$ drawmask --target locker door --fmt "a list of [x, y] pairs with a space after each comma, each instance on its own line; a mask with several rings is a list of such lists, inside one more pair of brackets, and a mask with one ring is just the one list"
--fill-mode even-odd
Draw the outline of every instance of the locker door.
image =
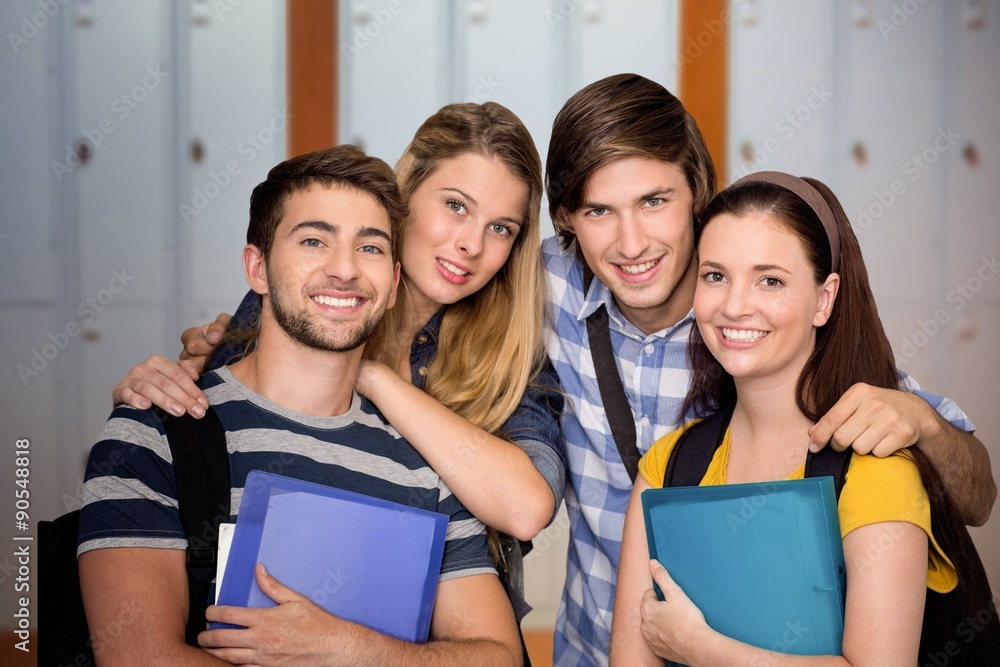
[[[839, 92], [834, 85], [834, 3], [830, 1], [805, 3], [788, 0], [761, 0], [757, 2], [731, 2], [729, 69], [729, 136], [728, 161], [731, 173], [718, 175], [726, 185], [751, 172], [773, 170], [812, 176], [829, 184], [832, 174], [832, 142]], [[697, 47], [688, 43], [683, 58], [697, 57]]]
[[567, 78], [572, 84], [566, 97], [584, 86], [609, 75], [625, 72], [633, 72], [659, 82], [672, 92], [677, 93], [677, 54], [679, 26], [679, 6], [677, 0], [636, 0], [626, 3], [603, 0], [590, 0], [585, 2], [558, 3], [556, 14], [565, 17], [567, 21], [555, 23], [556, 31], [569, 27], [569, 56], [567, 60]]
[[174, 158], [175, 66], [171, 45], [173, 21], [170, 3], [163, 0], [144, 0], [126, 3], [96, 0], [67, 7], [71, 17], [70, 61], [65, 73], [73, 88], [67, 109], [66, 142], [79, 148], [86, 158], [63, 178], [71, 183], [64, 193], [69, 202], [67, 222], [75, 227], [78, 246], [76, 281], [63, 287], [75, 290], [77, 300], [87, 305], [78, 313], [83, 328], [81, 355], [79, 395], [83, 419], [67, 432], [77, 434], [79, 443], [65, 442], [65, 447], [78, 447], [82, 457], [96, 437], [110, 410], [110, 389], [137, 360], [165, 349], [166, 312], [172, 307], [176, 284], [170, 260], [176, 251], [175, 162]]
[[340, 103], [339, 142], [357, 144], [368, 153], [394, 165], [420, 124], [446, 102], [454, 101], [449, 94], [451, 63], [449, 22], [453, 15], [446, 0], [426, 0], [422, 2], [401, 2], [397, 0], [345, 0], [339, 3], [339, 75]]
[[869, 13], [853, 12], [845, 4], [837, 19], [842, 28], [838, 59], [842, 65], [843, 112], [837, 156], [838, 164], [845, 165], [840, 175], [842, 201], [860, 235], [877, 297], [911, 303], [927, 294], [939, 273], [924, 261], [899, 261], [896, 255], [900, 239], [905, 238], [917, 259], [933, 256], [931, 241], [942, 212], [939, 206], [943, 164], [923, 158], [944, 130], [941, 81], [944, 73], [944, 6], [926, 3], [896, 32], [885, 32], [885, 22], [891, 20], [892, 6], [888, 1], [853, 3], [869, 7]]
[[[189, 306], [182, 316], [183, 327], [212, 320], [219, 311], [232, 312], [247, 287], [241, 264], [241, 252], [245, 243], [251, 190], [265, 179], [268, 171], [287, 156], [288, 116], [286, 93], [286, 43], [285, 4], [283, 0], [243, 3], [222, 14], [217, 3], [195, 0], [180, 19], [190, 41], [189, 98], [190, 121], [181, 143], [185, 180], [180, 189], [184, 196], [172, 209], [185, 236], [188, 264], [182, 271], [182, 278], [190, 277], [183, 294]], [[179, 347], [176, 336], [168, 340], [168, 350], [172, 355]]]
[[942, 259], [937, 247], [938, 231], [943, 219], [944, 161], [935, 143], [946, 151], [955, 149], [947, 143], [947, 124], [944, 119], [945, 5], [925, 3], [913, 14], [898, 15], [895, 5], [887, 0], [848, 3], [840, 7], [838, 22], [842, 31], [838, 47], [843, 95], [835, 157], [841, 168], [836, 189], [859, 237], [879, 310], [900, 366], [930, 388], [942, 386], [934, 354], [906, 355], [906, 341], [927, 313], [933, 311], [930, 295], [942, 278]]
[[[996, 263], [1000, 252], [1000, 191], [1000, 137], [996, 131], [995, 110], [1000, 107], [1000, 75], [993, 64], [1000, 61], [1000, 1], [948, 3], [949, 74], [950, 90], [947, 122], [963, 136], [947, 155], [946, 213], [941, 232], [946, 264], [945, 279], [934, 288], [935, 313], [942, 317], [925, 316], [925, 324], [934, 320], [940, 330], [934, 333], [942, 342], [944, 390], [962, 406], [977, 425], [977, 435], [990, 451], [994, 478], [1000, 480], [1000, 416], [996, 409], [995, 379], [1000, 370], [1000, 355], [996, 348], [996, 331], [1000, 324], [1000, 266]], [[993, 587], [1000, 585], [1000, 536], [994, 527], [971, 530]]]
[[[13, 521], [15, 491], [20, 491], [15, 474], [15, 444], [20, 438], [29, 440], [28, 457], [29, 529], [21, 532], [12, 522], [7, 532], [9, 545], [11, 536], [36, 534], [34, 522], [53, 517], [62, 511], [58, 496], [49, 491], [58, 488], [59, 474], [57, 381], [59, 364], [66, 362], [65, 354], [50, 337], [50, 333], [61, 343], [65, 320], [59, 314], [57, 285], [67, 284], [55, 255], [57, 242], [57, 181], [49, 164], [58, 149], [50, 136], [55, 117], [44, 112], [55, 108], [54, 53], [60, 34], [58, 19], [48, 18], [32, 0], [0, 3], [0, 24], [17, 37], [12, 44], [8, 37], [0, 51], [0, 76], [6, 92], [0, 99], [0, 153], [5, 161], [0, 186], [0, 343], [0, 444], [5, 458], [0, 466], [0, 493], [10, 509], [8, 521]], [[17, 599], [25, 594], [16, 592], [13, 579], [18, 565], [11, 546], [0, 558], [0, 608], [18, 610]], [[15, 619], [9, 612], [0, 623], [0, 633], [15, 630]], [[32, 619], [38, 611], [32, 603]]]
[[[553, 119], [568, 94], [564, 92], [565, 79], [560, 75], [562, 44], [546, 17], [545, 4], [532, 0], [459, 0], [454, 20], [455, 78], [451, 98], [456, 101], [484, 102], [488, 100], [504, 105], [519, 117], [532, 135], [543, 166]], [[547, 202], [542, 202], [542, 235], [543, 239], [554, 234], [547, 213]]]

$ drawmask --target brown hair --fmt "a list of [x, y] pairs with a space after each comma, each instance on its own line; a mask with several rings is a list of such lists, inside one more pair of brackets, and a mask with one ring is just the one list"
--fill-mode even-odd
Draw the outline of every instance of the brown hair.
[[[796, 400], [800, 411], [814, 422], [823, 417], [853, 384], [862, 382], [881, 388], [900, 389], [900, 379], [889, 342], [877, 312], [860, 246], [842, 206], [829, 188], [816, 179], [802, 179], [817, 190], [832, 210], [840, 240], [840, 288], [827, 324], [817, 329], [815, 348], [806, 363], [797, 383]], [[975, 618], [980, 611], [992, 609], [992, 618], [973, 644], [963, 647], [960, 665], [993, 664], [1000, 653], [1000, 622], [990, 599], [990, 591], [984, 569], [969, 534], [958, 515], [934, 466], [917, 446], [909, 450], [930, 497], [933, 535], [957, 569], [959, 584], [956, 594], [943, 596], [928, 590], [927, 601], [931, 613], [925, 612], [919, 656], [942, 651], [947, 642], [955, 640], [963, 618]], [[714, 217], [726, 213], [738, 218], [748, 215], [765, 215], [774, 218], [801, 240], [818, 285], [831, 274], [831, 247], [819, 216], [800, 197], [784, 187], [764, 182], [743, 182], [722, 190], [706, 209], [702, 223], [696, 231], [698, 238]], [[737, 401], [734, 380], [710, 354], [696, 326], [692, 328], [689, 348], [693, 377], [682, 414], [705, 414]]]
[[551, 219], [564, 248], [569, 248], [576, 236], [567, 226], [565, 215], [582, 207], [587, 182], [593, 173], [610, 162], [627, 157], [642, 157], [671, 163], [681, 168], [692, 191], [694, 219], [698, 219], [716, 191], [716, 175], [714, 166], [697, 124], [678, 99], [658, 83], [635, 74], [617, 74], [600, 80], [581, 89], [566, 102], [554, 120], [546, 165], [546, 188]]
[[[897, 388], [899, 381], [890, 344], [882, 328], [858, 241], [840, 204], [826, 186], [813, 179], [803, 179], [820, 193], [833, 211], [840, 237], [840, 285], [836, 302], [827, 323], [817, 330], [816, 345], [799, 378], [797, 395], [798, 407], [809, 419], [816, 421], [830, 409], [854, 383], [863, 382], [876, 386]], [[748, 215], [765, 215], [773, 217], [802, 241], [817, 284], [822, 283], [831, 272], [831, 249], [826, 232], [818, 216], [806, 202], [786, 188], [767, 182], [743, 182], [725, 189], [714, 198], [704, 212], [704, 222], [696, 227], [696, 246], [704, 229], [714, 217], [724, 214], [740, 217]], [[735, 388], [730, 377], [710, 353], [694, 326], [689, 347], [694, 378], [683, 409], [703, 414], [735, 401]]]
[[397, 258], [398, 233], [400, 225], [406, 214], [406, 208], [401, 197], [394, 173], [384, 161], [368, 156], [355, 146], [342, 145], [290, 158], [272, 168], [264, 181], [255, 187], [251, 195], [247, 243], [257, 246], [266, 260], [273, 244], [275, 232], [284, 213], [284, 205], [290, 195], [317, 183], [329, 187], [336, 185], [355, 189], [369, 194], [389, 215], [393, 258]]

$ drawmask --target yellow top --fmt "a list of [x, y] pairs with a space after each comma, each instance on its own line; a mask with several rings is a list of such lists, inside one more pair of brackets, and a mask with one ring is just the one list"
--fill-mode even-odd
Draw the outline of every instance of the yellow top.
[[[931, 531], [929, 499], [913, 460], [906, 451], [902, 450], [886, 458], [853, 454], [838, 504], [838, 510], [842, 538], [856, 528], [880, 522], [899, 521], [911, 523], [921, 528], [929, 538], [928, 574], [927, 585], [933, 591], [945, 594], [957, 586], [957, 576], [954, 566], [938, 545]], [[639, 461], [639, 473], [654, 488], [662, 487], [664, 474], [669, 456], [681, 433], [697, 421], [693, 422], [659, 439]], [[722, 444], [716, 452], [700, 485], [726, 485], [726, 472], [730, 450], [730, 434], [728, 429]], [[790, 475], [787, 479], [803, 479], [804, 464]]]

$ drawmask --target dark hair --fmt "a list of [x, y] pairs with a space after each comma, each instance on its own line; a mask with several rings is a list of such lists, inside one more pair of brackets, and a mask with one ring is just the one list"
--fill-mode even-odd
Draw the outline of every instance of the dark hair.
[[[853, 384], [862, 382], [876, 386], [898, 388], [899, 381], [890, 344], [884, 332], [870, 287], [859, 244], [842, 207], [827, 187], [815, 179], [803, 179], [819, 192], [831, 207], [840, 235], [840, 285], [836, 302], [828, 322], [817, 330], [816, 346], [806, 363], [798, 382], [797, 399], [799, 410], [815, 422], [830, 409]], [[822, 283], [831, 272], [831, 251], [827, 235], [816, 213], [797, 195], [778, 185], [762, 182], [745, 182], [725, 189], [716, 196], [705, 210], [702, 223], [696, 227], [696, 247], [704, 229], [717, 215], [728, 214], [738, 218], [748, 215], [766, 215], [774, 218], [802, 241], [817, 284]], [[702, 415], [735, 401], [735, 389], [732, 380], [704, 345], [697, 327], [692, 327], [690, 351], [693, 373], [692, 384], [684, 407]]]
[[367, 155], [355, 146], [341, 145], [288, 159], [270, 170], [265, 181], [256, 186], [251, 194], [249, 226], [247, 232], [247, 243], [257, 246], [266, 259], [273, 244], [275, 232], [284, 213], [284, 205], [290, 195], [314, 184], [348, 187], [367, 193], [385, 210], [390, 220], [392, 251], [395, 260], [398, 256], [397, 248], [399, 227], [407, 212], [399, 191], [394, 173], [384, 161]]
[[628, 157], [642, 157], [671, 163], [681, 168], [692, 191], [694, 217], [698, 218], [716, 191], [716, 175], [714, 166], [697, 124], [678, 99], [658, 83], [635, 74], [619, 74], [602, 79], [581, 89], [564, 104], [553, 124], [546, 164], [546, 188], [551, 218], [563, 246], [568, 247], [576, 236], [567, 226], [563, 216], [582, 207], [587, 181], [595, 171], [613, 161]]
[[[877, 312], [858, 240], [840, 203], [828, 187], [816, 179], [804, 178], [830, 205], [840, 238], [840, 288], [829, 320], [817, 330], [815, 348], [806, 363], [797, 383], [796, 400], [800, 411], [814, 422], [823, 416], [854, 383], [862, 382], [878, 387], [900, 390], [900, 379], [889, 342]], [[969, 534], [958, 515], [934, 466], [917, 446], [909, 450], [931, 501], [932, 531], [939, 545], [955, 566], [960, 581], [955, 595], [940, 595], [928, 590], [927, 601], [932, 613], [925, 613], [919, 655], [942, 651], [947, 642], [955, 640], [956, 624], [990, 606], [990, 591], [984, 569]], [[719, 193], [708, 206], [696, 233], [696, 245], [704, 229], [717, 216], [728, 213], [734, 217], [763, 214], [773, 218], [801, 240], [818, 285], [831, 273], [831, 250], [828, 237], [818, 216], [799, 196], [776, 184], [754, 181], [735, 184]], [[707, 414], [737, 401], [734, 380], [710, 354], [696, 326], [692, 328], [689, 350], [693, 376], [691, 387], [684, 403], [683, 414]], [[989, 629], [974, 643], [962, 648], [962, 665], [988, 664], [1000, 652], [1000, 623], [993, 608]]]

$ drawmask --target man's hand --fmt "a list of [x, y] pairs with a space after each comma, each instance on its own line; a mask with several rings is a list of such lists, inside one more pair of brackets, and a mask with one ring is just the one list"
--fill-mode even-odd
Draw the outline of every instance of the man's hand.
[[199, 635], [199, 645], [214, 657], [242, 665], [348, 666], [367, 665], [430, 665], [454, 667], [478, 664], [518, 666], [522, 663], [514, 615], [499, 580], [492, 573], [463, 577], [439, 582], [429, 642], [417, 644], [393, 638], [366, 627], [336, 617], [280, 583], [258, 563], [255, 573], [257, 584], [279, 606], [269, 609], [211, 606], [206, 609], [206, 620], [242, 626], [246, 629], [223, 629], [206, 631]]
[[851, 446], [858, 453], [886, 457], [899, 450], [916, 444], [930, 460], [940, 476], [945, 488], [961, 518], [967, 525], [982, 526], [988, 519], [997, 496], [997, 488], [993, 479], [989, 455], [985, 447], [972, 433], [960, 430], [945, 420], [922, 398], [910, 392], [879, 388], [861, 383], [852, 386], [830, 410], [809, 431], [811, 451], [816, 452], [828, 443], [840, 452]]
[[872, 454], [883, 459], [898, 450], [913, 445], [932, 432], [940, 429], [935, 412], [926, 401], [915, 395], [907, 392], [876, 387], [862, 383], [856, 383], [840, 399], [809, 431], [811, 451], [816, 452], [828, 443], [839, 452], [851, 447], [859, 454]]
[[201, 374], [215, 349], [221, 341], [231, 319], [231, 315], [224, 313], [220, 313], [214, 322], [190, 328], [184, 331], [181, 337], [183, 347], [179, 360], [189, 360], [193, 362], [196, 370]]
[[366, 664], [364, 638], [373, 631], [329, 614], [304, 596], [289, 589], [268, 573], [262, 564], [257, 564], [255, 574], [257, 584], [264, 593], [277, 603], [277, 607], [262, 609], [222, 606], [210, 606], [206, 611], [206, 620], [243, 626], [247, 629], [223, 629], [206, 631], [199, 635], [199, 644], [209, 653], [218, 658], [239, 665], [251, 664], [266, 667], [270, 665], [346, 665]]

